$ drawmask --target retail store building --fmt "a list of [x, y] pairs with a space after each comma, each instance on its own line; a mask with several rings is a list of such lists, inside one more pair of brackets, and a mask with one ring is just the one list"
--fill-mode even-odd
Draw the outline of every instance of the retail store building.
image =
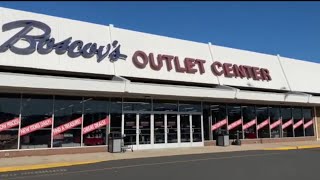
[[124, 143], [133, 145], [136, 150], [145, 149], [183, 147], [213, 145], [219, 131], [228, 130], [230, 139], [235, 139], [237, 130], [241, 132], [240, 137], [244, 143], [259, 143], [287, 141], [317, 140], [318, 136], [317, 123], [319, 122], [320, 86], [316, 78], [320, 76], [320, 65], [316, 63], [253, 52], [171, 38], [123, 29], [111, 25], [107, 26], [4, 8], [0, 8], [1, 25], [0, 44], [0, 157], [36, 154], [50, 154], [105, 151], [109, 132], [120, 132], [125, 135]]

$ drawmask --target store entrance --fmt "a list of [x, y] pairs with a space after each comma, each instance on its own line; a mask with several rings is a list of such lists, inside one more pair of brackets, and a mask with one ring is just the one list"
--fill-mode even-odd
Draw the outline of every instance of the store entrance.
[[123, 128], [124, 140], [124, 145], [131, 146], [136, 150], [141, 149], [161, 148], [180, 147], [203, 146], [203, 130], [202, 126], [201, 115], [199, 114], [191, 115], [193, 114], [165, 114], [131, 113], [125, 113], [123, 117], [124, 124]]
[[151, 123], [150, 119], [151, 115], [150, 114], [146, 114], [126, 113], [128, 114], [124, 114], [124, 126], [123, 130], [124, 138], [124, 145], [129, 146], [133, 146], [133, 149], [149, 149], [151, 145]]

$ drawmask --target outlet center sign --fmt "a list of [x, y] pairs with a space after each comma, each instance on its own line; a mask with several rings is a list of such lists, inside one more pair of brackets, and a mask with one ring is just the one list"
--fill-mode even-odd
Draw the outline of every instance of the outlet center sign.
[[210, 66], [211, 73], [216, 76], [222, 76], [229, 78], [235, 77], [236, 78], [243, 78], [252, 79], [258, 81], [260, 80], [265, 81], [271, 81], [272, 79], [270, 73], [268, 69], [262, 68], [246, 65], [241, 65], [226, 63], [222, 63], [218, 61], [208, 64], [206, 60], [199, 59], [186, 57], [181, 62], [178, 56], [162, 54], [155, 55], [153, 52], [148, 54], [140, 50], [135, 52], [132, 58], [132, 61], [135, 66], [140, 69], [145, 69], [148, 65], [152, 70], [157, 71], [164, 69], [168, 71], [174, 71], [178, 73], [182, 73], [193, 74], [199, 73], [201, 75], [205, 73], [205, 66]]

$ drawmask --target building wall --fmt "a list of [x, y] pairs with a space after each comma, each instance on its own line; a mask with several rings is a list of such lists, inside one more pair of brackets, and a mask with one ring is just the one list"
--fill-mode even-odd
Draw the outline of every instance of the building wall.
[[316, 135], [318, 136], [316, 136], [319, 141], [320, 135], [320, 130], [319, 132], [320, 122], [320, 107], [315, 107], [315, 127]]
[[[55, 38], [56, 42], [60, 42], [72, 36], [71, 42], [78, 40], [83, 41], [84, 45], [88, 43], [97, 43], [98, 47], [103, 46], [103, 48], [117, 40], [121, 54], [127, 55], [126, 61], [121, 59], [111, 63], [109, 56], [98, 63], [96, 55], [86, 59], [81, 56], [74, 58], [70, 58], [66, 53], [58, 55], [54, 50], [48, 54], [42, 55], [37, 52], [26, 55], [15, 54], [9, 50], [1, 53], [0, 66], [6, 66], [68, 72], [130, 77], [158, 80], [200, 83], [210, 85], [224, 85], [236, 87], [245, 87], [255, 89], [262, 91], [265, 89], [288, 91], [295, 91], [313, 93], [320, 93], [320, 84], [311, 82], [312, 78], [319, 76], [320, 72], [316, 71], [320, 66], [320, 64], [260, 53], [230, 48], [214, 45], [178, 39], [134, 31], [119, 28], [111, 26], [101, 25], [45, 15], [22, 11], [4, 8], [0, 8], [0, 13], [3, 20], [1, 26], [7, 23], [19, 20], [40, 20], [51, 28], [50, 38]], [[136, 67], [132, 58], [136, 51], [143, 51], [148, 57], [152, 52], [156, 62], [159, 55], [168, 55], [178, 58], [181, 67], [186, 67], [185, 60], [189, 58], [195, 59], [204, 60], [204, 73], [200, 73], [198, 64], [191, 65], [197, 72], [178, 72], [174, 63], [174, 59], [171, 59], [171, 70], [164, 60], [161, 68], [157, 70], [151, 68], [149, 61], [144, 68]], [[251, 78], [227, 77], [224, 75], [215, 75], [212, 71], [211, 63], [216, 62], [244, 65], [268, 69], [272, 80], [254, 80]], [[316, 96], [309, 97], [305, 96], [297, 98], [291, 95], [287, 99], [294, 99], [295, 101], [304, 103], [311, 102], [320, 104], [320, 98]], [[0, 33], [0, 44], [2, 44], [19, 31], [17, 28]], [[36, 28], [30, 32], [33, 35], [38, 35], [43, 32]], [[19, 42], [14, 46], [25, 47], [26, 43]], [[109, 51], [111, 52], [115, 49], [114, 47]], [[1, 87], [6, 85], [0, 84]]]

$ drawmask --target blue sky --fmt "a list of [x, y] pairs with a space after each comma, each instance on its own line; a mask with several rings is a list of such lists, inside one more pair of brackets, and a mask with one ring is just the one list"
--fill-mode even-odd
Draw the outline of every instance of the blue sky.
[[171, 37], [206, 43], [211, 42], [212, 44], [270, 54], [288, 57], [316, 62], [320, 62], [320, 2], [213, 2], [106, 2], [92, 2], [0, 2], [0, 6], [10, 8], [23, 10], [90, 22], [101, 24], [113, 24], [117, 27]]

